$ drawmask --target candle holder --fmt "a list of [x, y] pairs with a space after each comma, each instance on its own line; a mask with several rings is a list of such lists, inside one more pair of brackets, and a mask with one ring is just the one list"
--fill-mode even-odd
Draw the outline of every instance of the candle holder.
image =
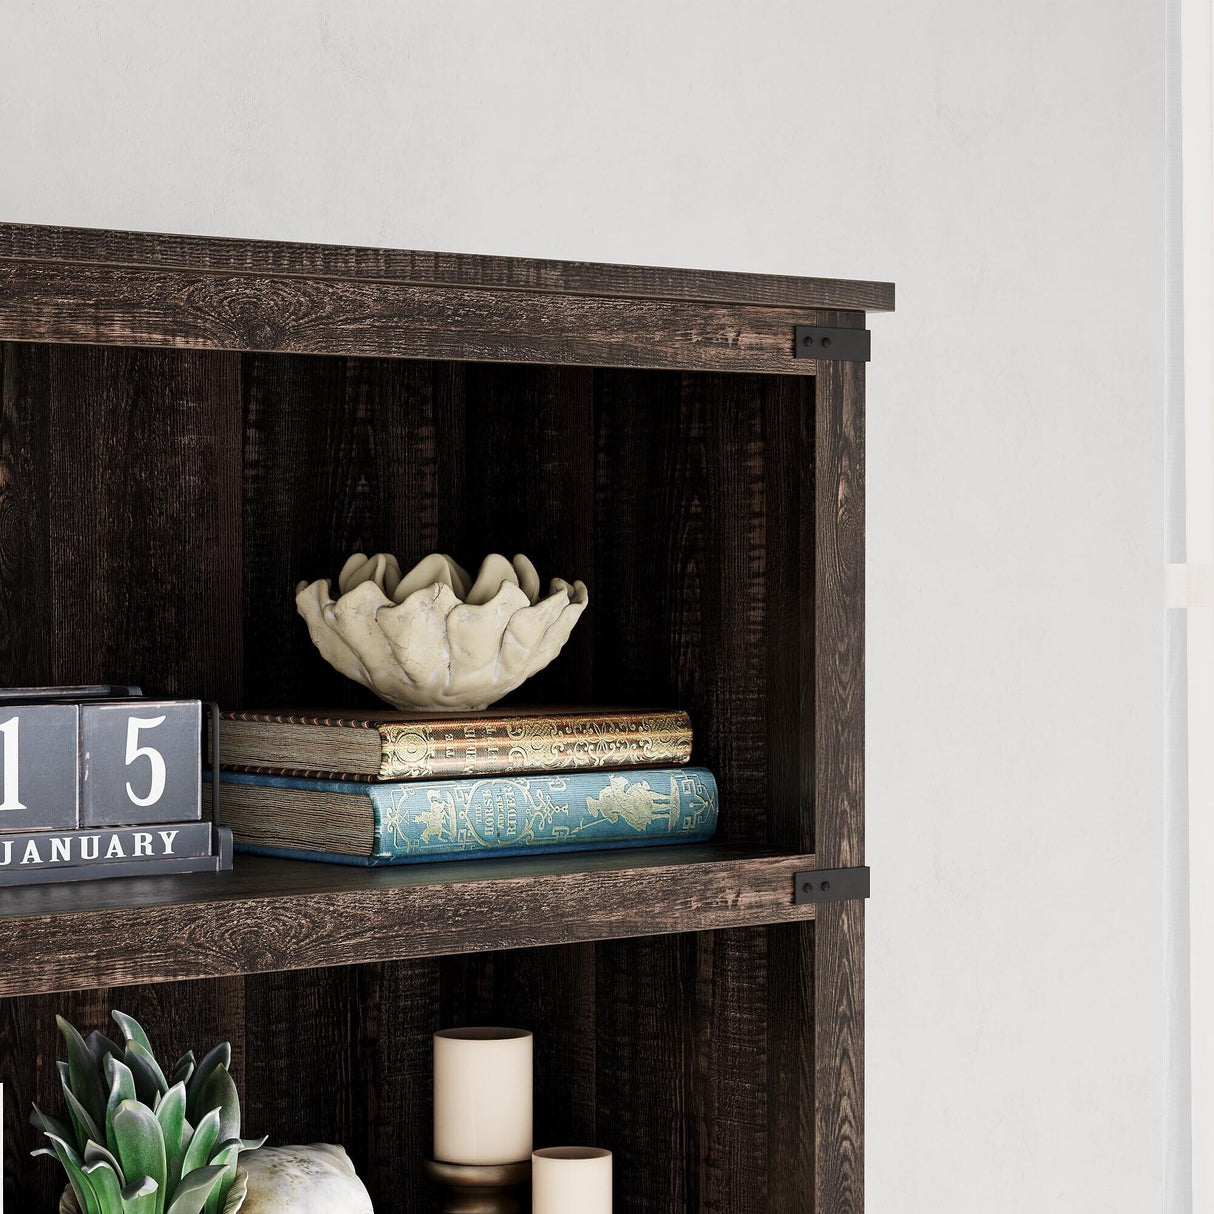
[[524, 1214], [529, 1210], [528, 1193], [532, 1168], [530, 1159], [514, 1163], [479, 1165], [457, 1164], [427, 1158], [424, 1162], [424, 1173], [440, 1190], [439, 1214]]

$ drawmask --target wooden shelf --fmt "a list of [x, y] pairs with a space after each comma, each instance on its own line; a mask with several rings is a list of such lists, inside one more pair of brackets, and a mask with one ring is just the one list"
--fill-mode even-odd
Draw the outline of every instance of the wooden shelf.
[[238, 855], [234, 872], [0, 889], [0, 995], [8, 996], [193, 978], [207, 978], [375, 961], [756, 925], [813, 918], [812, 905], [794, 905], [794, 873], [814, 866], [814, 857], [730, 844], [596, 852], [372, 869]]

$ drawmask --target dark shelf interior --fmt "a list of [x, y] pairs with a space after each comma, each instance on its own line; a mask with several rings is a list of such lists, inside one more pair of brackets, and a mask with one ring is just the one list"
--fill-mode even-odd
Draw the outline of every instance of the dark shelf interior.
[[803, 376], [631, 370], [15, 343], [1, 346], [0, 678], [13, 685], [137, 680], [153, 692], [218, 699], [225, 707], [342, 707], [374, 703], [316, 655], [292, 601], [296, 581], [334, 575], [352, 549], [396, 551], [403, 561], [444, 550], [467, 564], [492, 551], [526, 551], [542, 575], [585, 579], [591, 605], [559, 660], [514, 696], [536, 702], [686, 707], [696, 728], [694, 761], [714, 770], [723, 795], [718, 842], [711, 847], [375, 872], [243, 859], [231, 878], [2, 891], [0, 937], [10, 996], [2, 1000], [8, 1192], [22, 1209], [54, 1209], [55, 1170], [24, 1155], [29, 1100], [55, 1102], [55, 1011], [99, 1027], [113, 1005], [144, 1018], [167, 1052], [232, 1036], [249, 1127], [281, 1141], [345, 1141], [383, 1214], [417, 1209], [424, 1196], [415, 1158], [429, 1141], [429, 1033], [442, 1024], [503, 1020], [537, 1030], [537, 1141], [596, 1141], [617, 1151], [618, 1208], [637, 1211], [789, 1209], [813, 1163], [803, 1128], [813, 1064], [809, 908], [793, 908], [791, 873], [814, 853], [814, 378]]

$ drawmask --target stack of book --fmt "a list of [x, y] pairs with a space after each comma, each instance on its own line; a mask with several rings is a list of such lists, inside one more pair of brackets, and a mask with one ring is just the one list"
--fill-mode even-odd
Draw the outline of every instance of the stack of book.
[[237, 851], [373, 866], [421, 861], [705, 841], [715, 832], [718, 807], [717, 785], [708, 770], [690, 767], [692, 726], [685, 712], [495, 709], [481, 712], [423, 718], [389, 711], [332, 716], [249, 712], [223, 713], [221, 821], [234, 832]]

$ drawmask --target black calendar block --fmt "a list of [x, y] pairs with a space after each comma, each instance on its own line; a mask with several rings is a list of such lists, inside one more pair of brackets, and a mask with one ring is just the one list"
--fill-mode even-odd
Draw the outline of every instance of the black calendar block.
[[78, 826], [79, 749], [78, 736], [78, 707], [73, 704], [18, 704], [0, 703], [0, 832], [46, 829], [71, 829]]
[[201, 701], [131, 700], [80, 705], [80, 731], [83, 780], [81, 786], [81, 825], [85, 827], [119, 826], [200, 820], [201, 816]]

